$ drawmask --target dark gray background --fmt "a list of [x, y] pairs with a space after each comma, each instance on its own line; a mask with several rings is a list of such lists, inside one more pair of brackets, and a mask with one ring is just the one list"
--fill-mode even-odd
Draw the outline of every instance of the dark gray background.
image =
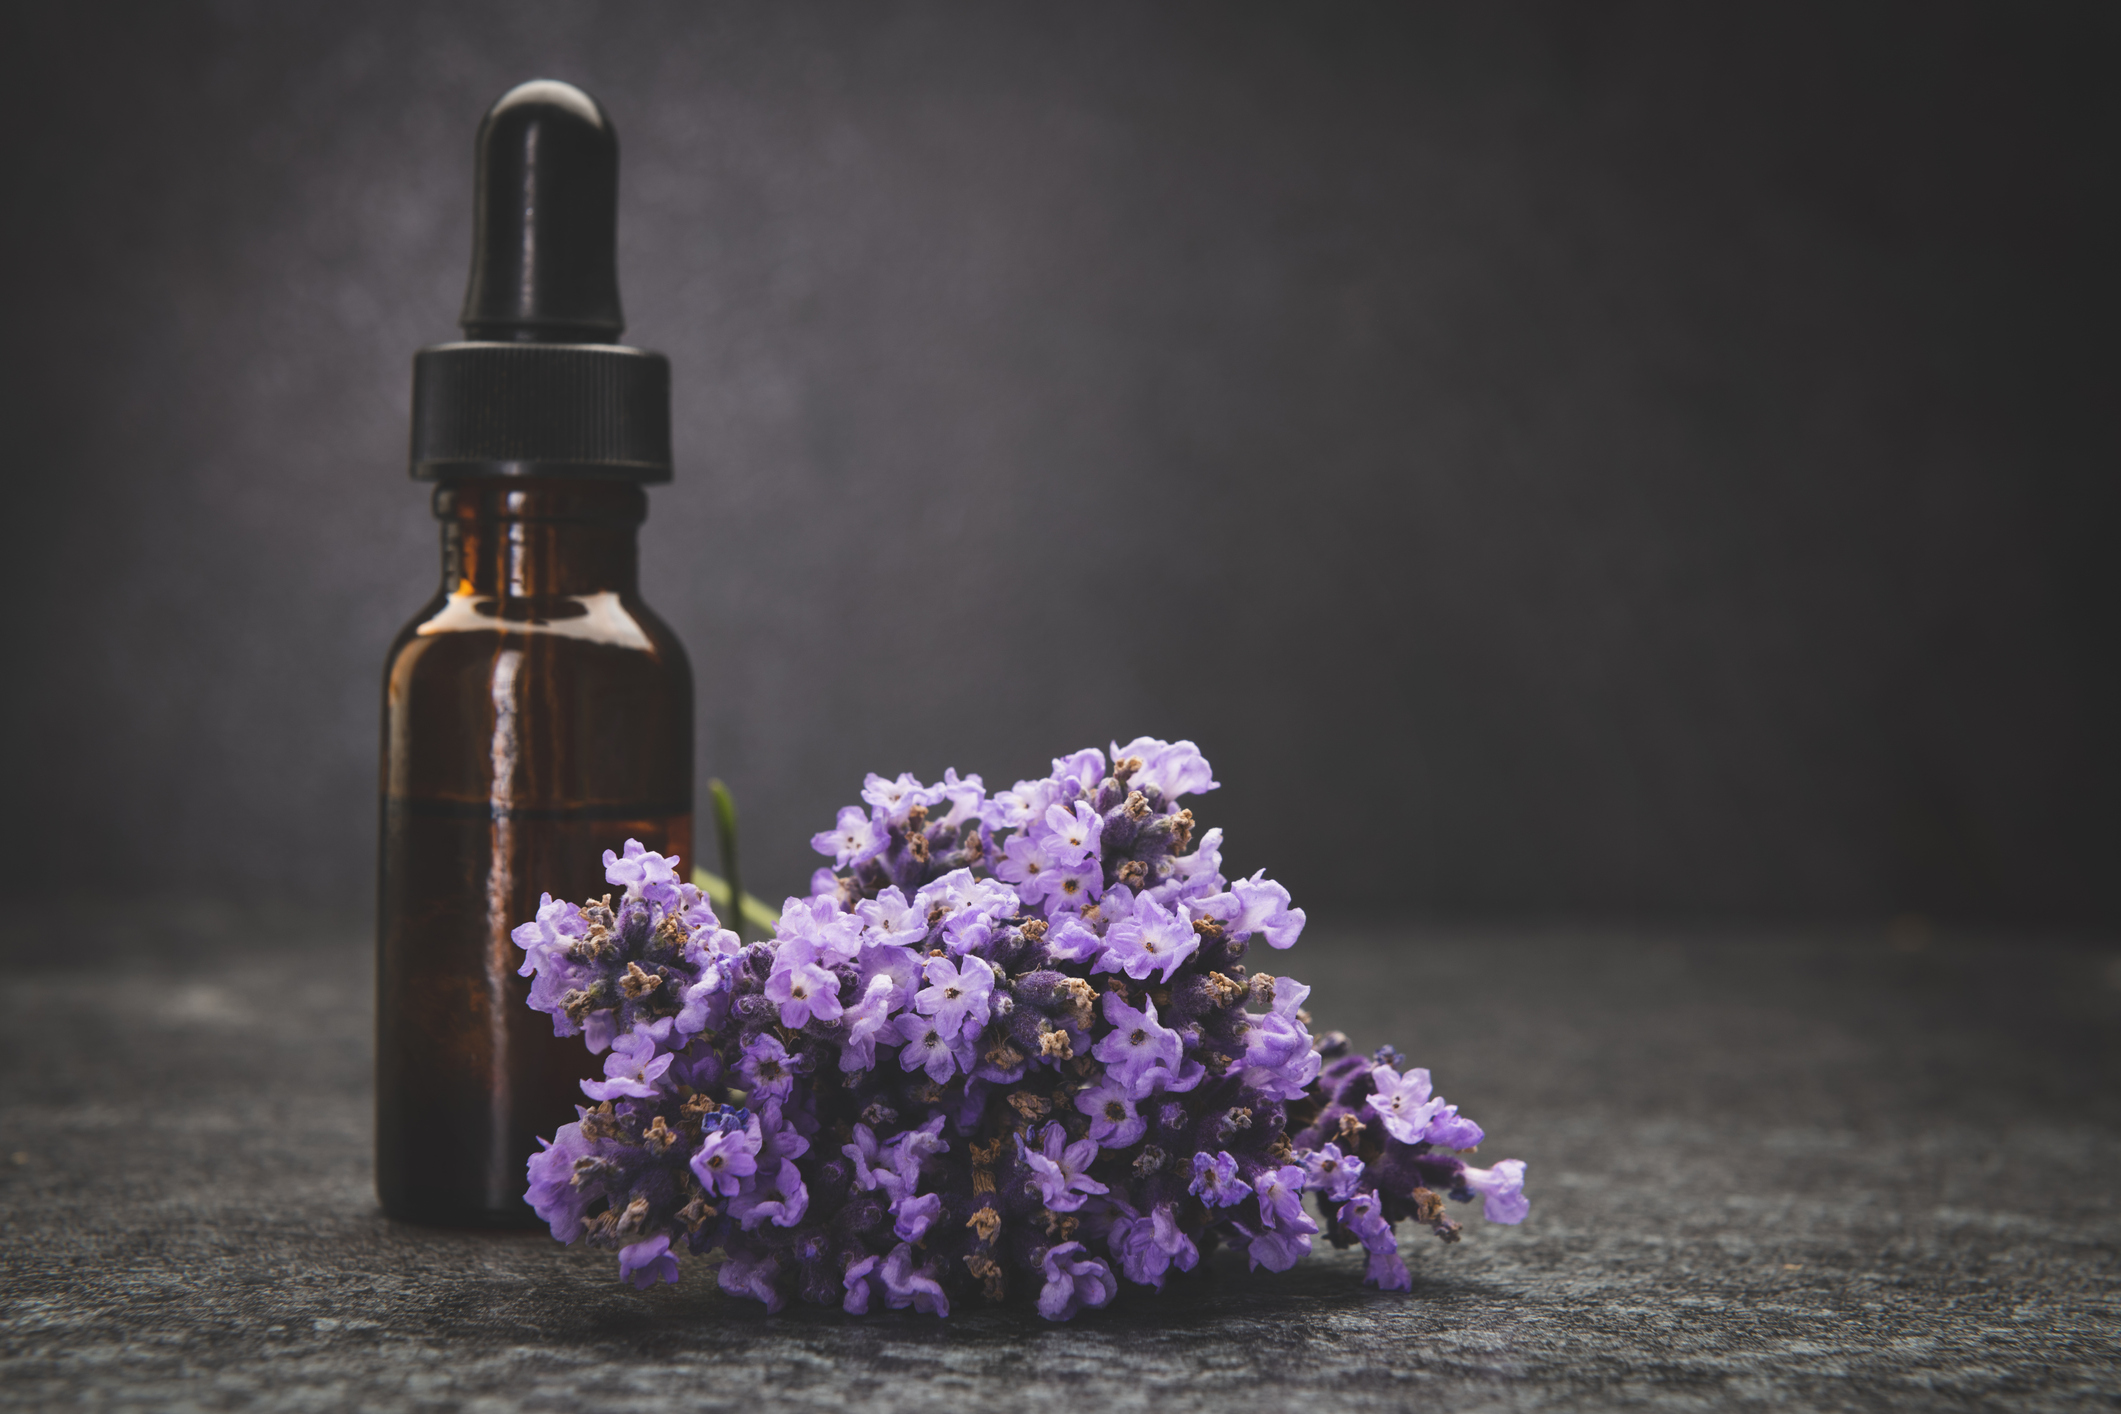
[[572, 79], [606, 102], [623, 139], [621, 271], [634, 341], [672, 356], [681, 470], [645, 530], [646, 592], [694, 652], [701, 766], [737, 788], [761, 893], [801, 882], [808, 838], [871, 770], [978, 770], [1003, 785], [1062, 750], [1141, 732], [1198, 739], [1229, 786], [1204, 804], [1240, 868], [1268, 866], [1316, 910], [1997, 920], [2099, 930], [2121, 923], [2114, 421], [2115, 14], [2109, 7], [1659, 8], [629, 5], [13, 7], [7, 36], [5, 413], [11, 499], [6, 873], [18, 892], [114, 868], [138, 895], [245, 891], [358, 911], [370, 888], [379, 665], [390, 635], [433, 589], [436, 531], [403, 467], [411, 351], [452, 336], [468, 252], [470, 136], [486, 103], [523, 77]]

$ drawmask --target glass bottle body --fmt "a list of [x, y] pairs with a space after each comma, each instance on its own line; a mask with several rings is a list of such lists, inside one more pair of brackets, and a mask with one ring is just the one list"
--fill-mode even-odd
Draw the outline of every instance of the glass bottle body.
[[464, 1226], [536, 1226], [522, 1195], [535, 1140], [573, 1119], [581, 1078], [601, 1072], [578, 1038], [554, 1038], [550, 1018], [530, 1009], [512, 929], [535, 916], [542, 893], [578, 901], [607, 892], [600, 855], [632, 838], [659, 852], [691, 859], [692, 707], [690, 671], [679, 642], [638, 598], [636, 535], [646, 497], [633, 483], [494, 479], [443, 484], [434, 495], [444, 548], [443, 589], [394, 641], [385, 672], [377, 974], [377, 1189], [386, 1214], [406, 1220]]

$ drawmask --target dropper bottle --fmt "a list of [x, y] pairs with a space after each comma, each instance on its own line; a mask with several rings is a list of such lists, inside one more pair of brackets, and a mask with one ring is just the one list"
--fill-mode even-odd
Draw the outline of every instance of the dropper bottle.
[[533, 81], [507, 92], [489, 111], [477, 134], [474, 260], [461, 324], [467, 340], [420, 350], [415, 359], [411, 475], [431, 483], [442, 534], [442, 586], [391, 646], [385, 673], [377, 978], [376, 1183], [386, 1214], [413, 1222], [494, 1228], [537, 1224], [522, 1196], [535, 1137], [573, 1119], [580, 1078], [597, 1068], [577, 1039], [555, 1039], [549, 1016], [530, 1010], [511, 929], [536, 915], [541, 893], [578, 900], [607, 892], [599, 857], [631, 837], [664, 854], [692, 856], [692, 688], [681, 645], [638, 596], [636, 531], [646, 515], [645, 484], [670, 480], [668, 366], [663, 356], [616, 344], [623, 329], [615, 270], [618, 148], [610, 121], [592, 97], [565, 83]]

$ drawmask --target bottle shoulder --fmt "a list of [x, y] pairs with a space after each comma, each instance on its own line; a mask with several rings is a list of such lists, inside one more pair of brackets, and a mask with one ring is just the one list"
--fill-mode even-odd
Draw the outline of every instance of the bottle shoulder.
[[671, 630], [636, 600], [615, 594], [567, 599], [471, 601], [469, 596], [441, 596], [402, 630], [386, 664], [383, 685], [383, 793], [389, 800], [440, 800], [484, 812], [504, 785], [511, 808], [634, 811], [689, 801], [692, 740], [692, 681], [686, 658]]
[[389, 663], [429, 657], [454, 658], [466, 653], [485, 655], [510, 647], [538, 649], [540, 656], [561, 660], [587, 653], [599, 658], [611, 653], [642, 656], [675, 671], [690, 675], [685, 653], [675, 633], [638, 597], [615, 590], [584, 594], [513, 598], [462, 592], [438, 594], [402, 628], [390, 648]]

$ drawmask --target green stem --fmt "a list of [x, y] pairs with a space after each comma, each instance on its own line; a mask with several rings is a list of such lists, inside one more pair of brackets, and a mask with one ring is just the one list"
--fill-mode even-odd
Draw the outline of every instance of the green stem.
[[738, 867], [737, 817], [732, 795], [722, 781], [717, 778], [709, 781], [709, 789], [716, 822], [723, 877], [728, 886], [730, 899], [729, 918], [724, 921], [742, 939], [746, 938], [745, 900]]

